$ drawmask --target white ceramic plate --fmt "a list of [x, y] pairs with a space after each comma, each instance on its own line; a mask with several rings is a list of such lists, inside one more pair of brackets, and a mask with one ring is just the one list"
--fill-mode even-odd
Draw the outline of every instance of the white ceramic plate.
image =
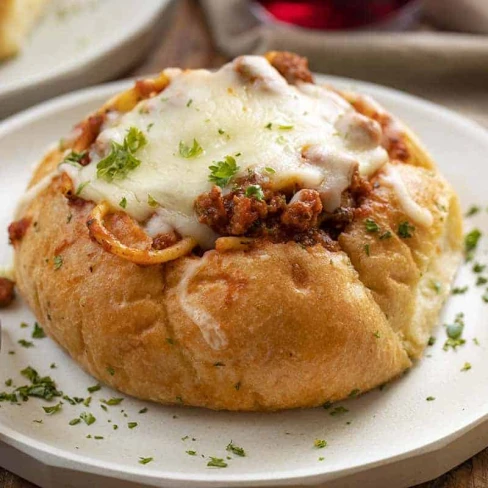
[[146, 52], [157, 34], [161, 35], [170, 14], [161, 15], [164, 9], [169, 6], [172, 0], [148, 0], [144, 1], [122, 0], [53, 0], [46, 14], [32, 32], [20, 54], [16, 57], [0, 63], [0, 118], [56, 95], [104, 81], [121, 73], [128, 69]]
[[[200, 409], [163, 407], [126, 398], [120, 407], [110, 407], [108, 414], [100, 408], [99, 399], [120, 396], [106, 388], [94, 394], [91, 409], [65, 404], [62, 412], [48, 417], [42, 409], [43, 402], [33, 399], [19, 406], [0, 402], [0, 464], [45, 487], [124, 486], [196, 487], [275, 486], [327, 483], [328, 487], [401, 487], [411, 485], [439, 475], [488, 445], [487, 399], [488, 391], [488, 305], [480, 299], [484, 289], [473, 285], [474, 277], [469, 267], [460, 271], [457, 284], [470, 284], [469, 293], [450, 297], [440, 323], [452, 322], [456, 313], [465, 312], [465, 345], [456, 351], [441, 350], [447, 334], [441, 325], [435, 332], [437, 342], [410, 372], [384, 389], [342, 403], [350, 412], [334, 416], [323, 408], [267, 414], [213, 412]], [[368, 84], [324, 77], [329, 82], [371, 94], [410, 125], [426, 143], [446, 176], [458, 190], [464, 206], [486, 203], [488, 133], [473, 123], [440, 107], [392, 90]], [[22, 193], [28, 179], [32, 162], [38, 159], [46, 145], [66, 133], [70, 126], [128, 84], [123, 82], [82, 91], [51, 101], [4, 122], [0, 127], [0, 263], [7, 264], [11, 256], [6, 231], [16, 201]], [[34, 317], [18, 299], [13, 307], [0, 313], [3, 326], [0, 359], [0, 384], [11, 377], [16, 385], [25, 383], [18, 373], [29, 364], [44, 374], [51, 374], [61, 389], [71, 396], [87, 396], [86, 388], [96, 382], [85, 374], [49, 339], [30, 339], [31, 328], [23, 329], [18, 325], [23, 321], [33, 324]], [[207, 468], [208, 456], [227, 458], [226, 446], [231, 440], [246, 450], [247, 457], [231, 455], [226, 469]], [[67, 422], [87, 409], [97, 417], [96, 424], [69, 426]], [[487, 214], [486, 208], [467, 223], [488, 229]], [[32, 340], [36, 346], [26, 350], [16, 343], [20, 339]], [[325, 449], [314, 449], [314, 439], [325, 439], [329, 443]], [[139, 457], [153, 457], [154, 461], [146, 465], [138, 464]], [[471, 362], [472, 370], [461, 372], [464, 362]], [[103, 440], [86, 439], [86, 435], [103, 436]], [[138, 428], [129, 429], [127, 423], [137, 421]], [[481, 248], [478, 259], [487, 260]], [[196, 450], [197, 456], [187, 455], [188, 450]], [[144, 414], [138, 413], [145, 405], [149, 410]], [[55, 361], [57, 369], [48, 368]], [[113, 431], [114, 422], [120, 429]]]

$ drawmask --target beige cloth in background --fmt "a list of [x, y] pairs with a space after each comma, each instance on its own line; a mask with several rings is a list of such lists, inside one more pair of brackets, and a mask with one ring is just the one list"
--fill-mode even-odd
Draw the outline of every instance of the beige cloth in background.
[[[276, 24], [263, 24], [249, 11], [247, 0], [201, 0], [211, 27], [217, 47], [231, 57], [245, 53], [260, 53], [270, 50], [289, 50], [308, 57], [311, 69], [318, 72], [370, 81], [394, 87], [439, 103], [470, 117], [488, 128], [488, 0], [427, 0], [426, 11], [430, 25], [422, 25], [419, 30], [402, 32], [368, 31], [331, 32], [307, 30]], [[433, 31], [434, 26], [466, 32]]]

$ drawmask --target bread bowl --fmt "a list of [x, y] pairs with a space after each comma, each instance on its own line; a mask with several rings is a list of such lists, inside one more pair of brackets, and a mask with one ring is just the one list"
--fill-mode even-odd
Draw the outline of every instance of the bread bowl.
[[0, 60], [16, 54], [20, 50], [25, 39], [49, 3], [49, 0], [2, 0], [0, 3]]
[[457, 197], [412, 132], [368, 97], [314, 85], [305, 61], [293, 54], [272, 52], [263, 57], [243, 55], [216, 72], [169, 69], [153, 80], [142, 80], [91, 115], [40, 162], [8, 233], [15, 250], [15, 272], [18, 289], [47, 331], [88, 373], [125, 393], [152, 401], [231, 410], [270, 410], [315, 406], [367, 391], [402, 374], [423, 352], [461, 257], [462, 225]]

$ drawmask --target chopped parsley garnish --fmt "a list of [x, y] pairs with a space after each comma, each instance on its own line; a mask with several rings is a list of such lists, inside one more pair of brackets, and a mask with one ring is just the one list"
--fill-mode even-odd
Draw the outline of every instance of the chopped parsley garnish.
[[5, 382], [5, 386], [10, 387], [12, 386], [13, 382], [13, 380], [11, 379], [7, 379]]
[[186, 105], [186, 107], [190, 107], [192, 105], [193, 101], [193, 99], [189, 99]]
[[449, 347], [456, 349], [456, 347], [463, 345], [466, 341], [461, 337], [464, 329], [464, 322], [463, 317], [465, 316], [461, 313], [456, 315], [454, 323], [446, 325], [446, 331], [448, 338], [445, 343], [443, 347], [444, 350], [447, 351]]
[[120, 207], [124, 209], [127, 207], [127, 201], [126, 197], [124, 197], [120, 200], [119, 205]]
[[365, 244], [364, 247], [365, 252], [368, 257], [371, 255], [370, 248], [370, 244], [368, 243], [369, 244]]
[[426, 401], [434, 401], [435, 399], [436, 398], [432, 396], [428, 396], [426, 399]]
[[476, 337], [474, 338], [473, 339], [473, 343], [478, 346], [480, 345], [479, 341]]
[[34, 329], [32, 333], [32, 338], [37, 339], [41, 339], [46, 337], [46, 335], [42, 327], [36, 322], [34, 324]]
[[138, 426], [138, 423], [136, 422], [129, 422], [128, 424], [128, 428], [131, 429], [133, 429]]
[[466, 235], [464, 241], [465, 246], [466, 258], [468, 261], [472, 259], [474, 252], [476, 249], [479, 241], [482, 236], [482, 232], [478, 229], [474, 229]]
[[432, 336], [430, 336], [428, 342], [428, 346], [433, 346], [435, 344], [436, 340], [436, 338]]
[[209, 467], [226, 468], [228, 465], [223, 459], [214, 457], [210, 457], [210, 461], [207, 464], [208, 468]]
[[391, 231], [386, 231], [378, 237], [380, 238], [378, 239], [383, 240], [389, 239], [393, 236], [392, 235]]
[[276, 172], [273, 168], [269, 167], [265, 167], [264, 169], [266, 169], [264, 170], [270, 174], [275, 174]]
[[477, 286], [481, 286], [487, 283], [488, 281], [488, 279], [486, 277], [480, 276], [477, 278], [476, 285]]
[[82, 412], [80, 415], [80, 419], [82, 420], [89, 426], [96, 422], [96, 418], [90, 413], [88, 412]]
[[111, 183], [114, 179], [122, 179], [126, 177], [129, 172], [137, 168], [142, 162], [135, 157], [135, 153], [147, 144], [147, 140], [145, 136], [140, 130], [135, 127], [131, 127], [124, 138], [123, 145], [111, 140], [111, 152], [97, 164], [97, 177]]
[[284, 144], [286, 143], [286, 139], [281, 135], [280, 136], [276, 138], [276, 142], [280, 144]]
[[462, 294], [466, 293], [468, 291], [468, 287], [467, 285], [463, 287], [457, 287], [453, 288], [452, 293], [453, 295]]
[[147, 202], [149, 206], [154, 208], [155, 207], [159, 206], [159, 204], [149, 193], [148, 195]]
[[147, 412], [149, 410], [147, 409], [149, 408], [145, 407], [142, 409], [137, 413], [142, 414], [143, 414]]
[[316, 439], [314, 442], [314, 447], [318, 449], [321, 449], [326, 447], [327, 446], [327, 442], [325, 440], [321, 439]]
[[342, 406], [338, 406], [334, 408], [333, 408], [329, 415], [334, 416], [341, 415], [348, 412], [350, 411], [346, 408]]
[[231, 156], [225, 156], [224, 161], [215, 162], [215, 164], [209, 167], [211, 173], [208, 178], [208, 180], [218, 186], [222, 187], [226, 186], [231, 179], [240, 169], [236, 162], [235, 158]]
[[28, 328], [29, 326], [30, 325], [24, 322], [23, 321], [20, 325], [20, 328]]
[[69, 423], [70, 426], [73, 426], [78, 424], [82, 421], [81, 420], [80, 418], [74, 418], [76, 419], [72, 419]]
[[154, 123], [152, 122], [148, 124], [147, 127], [147, 132], [150, 132], [151, 129], [154, 125]]
[[475, 263], [472, 268], [472, 271], [475, 273], [480, 273], [484, 271], [486, 267], [486, 265], [483, 265], [479, 263]]
[[415, 231], [415, 227], [408, 222], [409, 221], [404, 221], [399, 224], [398, 229], [398, 235], [402, 238], [409, 238], [413, 237], [413, 232]]
[[138, 463], [139, 461], [139, 464], [145, 465], [153, 461], [153, 457], [140, 457]]
[[280, 130], [291, 130], [295, 127], [292, 125], [279, 125], [278, 128]]
[[194, 456], [196, 456], [197, 452], [196, 454], [196, 451], [192, 450], [186, 450], [188, 451], [184, 451], [189, 455]]
[[101, 385], [99, 384], [97, 384], [93, 386], [87, 388], [87, 390], [89, 393], [93, 393], [99, 391], [101, 389]]
[[369, 218], [365, 220], [365, 227], [368, 232], [377, 232], [381, 229], [380, 228], [376, 222], [373, 219]]
[[430, 283], [431, 288], [437, 293], [435, 294], [440, 294], [442, 287], [440, 282], [439, 281], [431, 280]]
[[486, 290], [482, 297], [482, 300], [487, 303], [488, 303], [488, 290]]
[[226, 450], [235, 454], [239, 456], [244, 457], [246, 456], [245, 450], [241, 447], [236, 446], [232, 441], [227, 445]]
[[29, 348], [34, 347], [34, 343], [23, 339], [22, 339], [18, 341], [18, 344], [25, 348]]
[[53, 262], [54, 268], [55, 270], [59, 270], [62, 266], [63, 264], [63, 260], [62, 256], [58, 255], [57, 254], [54, 258]]
[[[360, 392], [360, 390], [356, 388], [357, 389], [353, 389], [349, 394], [348, 397], [352, 398], [357, 396]], [[378, 333], [378, 337], [380, 337], [379, 335], [379, 331]], [[375, 335], [376, 337], [376, 332]]]
[[461, 367], [461, 372], [464, 372], [470, 370], [472, 367], [470, 363], [469, 362], [465, 362], [462, 368]]
[[219, 128], [218, 131], [219, 134], [221, 135], [225, 134], [225, 131], [223, 129]]
[[480, 207], [475, 205], [472, 205], [468, 210], [465, 215], [466, 217], [470, 217], [480, 212]]
[[82, 166], [81, 161], [86, 157], [87, 153], [86, 151], [79, 152], [71, 151], [65, 158], [62, 162], [61, 164], [66, 163], [72, 165], [76, 167], [80, 167]]
[[196, 139], [193, 139], [193, 144], [190, 146], [186, 144], [182, 141], [180, 141], [179, 146], [179, 153], [181, 157], [188, 159], [195, 158], [199, 156], [203, 153], [203, 149]]
[[56, 405], [48, 407], [42, 407], [46, 414], [51, 415], [52, 415], [59, 412], [62, 408], [62, 404], [61, 402]]
[[107, 372], [112, 376], [114, 376], [115, 372], [114, 368], [109, 366], [108, 368], [107, 366]]
[[108, 400], [101, 400], [101, 403], [105, 404], [109, 406], [116, 406], [120, 404], [124, 399], [125, 398], [112, 398]]
[[270, 130], [271, 128], [272, 130], [272, 124], [270, 121], [269, 123], [265, 125], [265, 128]]
[[97, 440], [102, 440], [105, 438], [102, 436], [94, 436], [94, 439]]
[[15, 391], [21, 397], [23, 401], [27, 401], [29, 397], [34, 397], [41, 398], [48, 401], [57, 396], [61, 396], [63, 394], [58, 391], [55, 382], [49, 377], [40, 377], [36, 370], [29, 366], [20, 372], [21, 374], [31, 382], [31, 385], [18, 387]]
[[262, 189], [260, 185], [250, 185], [246, 188], [245, 192], [245, 196], [250, 198], [253, 197], [257, 200], [259, 201], [263, 201], [264, 199], [264, 194]]
[[88, 397], [83, 401], [83, 405], [86, 407], [89, 407], [91, 403], [92, 399], [91, 395], [90, 397]]
[[78, 196], [82, 193], [83, 189], [90, 183], [90, 181], [86, 181], [86, 182], [81, 183], [76, 190], [75, 195]]

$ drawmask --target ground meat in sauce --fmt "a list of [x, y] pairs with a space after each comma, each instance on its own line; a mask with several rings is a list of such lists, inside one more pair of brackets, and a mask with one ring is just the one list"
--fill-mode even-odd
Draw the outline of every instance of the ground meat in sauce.
[[31, 218], [24, 218], [22, 219], [11, 223], [8, 228], [9, 242], [12, 244], [21, 240], [24, 236], [27, 230], [31, 223]]
[[290, 84], [295, 84], [299, 81], [311, 83], [313, 82], [313, 78], [308, 66], [308, 59], [290, 52], [273, 52], [266, 55], [270, 63], [286, 80]]
[[14, 299], [15, 294], [14, 289], [14, 282], [8, 279], [0, 277], [0, 308], [6, 307], [10, 305]]
[[[331, 250], [337, 249], [337, 237], [353, 219], [357, 208], [371, 190], [371, 184], [360, 177], [356, 170], [350, 186], [342, 195], [341, 206], [332, 213], [324, 211], [319, 193], [315, 190], [307, 189], [285, 192], [272, 190], [268, 180], [255, 174], [237, 180], [232, 190], [224, 194], [221, 188], [214, 186], [211, 191], [200, 195], [195, 202], [195, 209], [200, 222], [209, 226], [217, 233], [224, 236], [242, 236], [263, 238], [275, 242], [295, 241], [306, 246], [310, 246], [318, 243]], [[246, 190], [249, 186], [259, 184], [263, 190], [262, 199], [246, 195]]]
[[176, 231], [166, 233], [157, 235], [153, 240], [152, 244], [152, 248], [156, 250], [162, 250], [171, 246], [177, 243], [181, 238], [181, 237]]

